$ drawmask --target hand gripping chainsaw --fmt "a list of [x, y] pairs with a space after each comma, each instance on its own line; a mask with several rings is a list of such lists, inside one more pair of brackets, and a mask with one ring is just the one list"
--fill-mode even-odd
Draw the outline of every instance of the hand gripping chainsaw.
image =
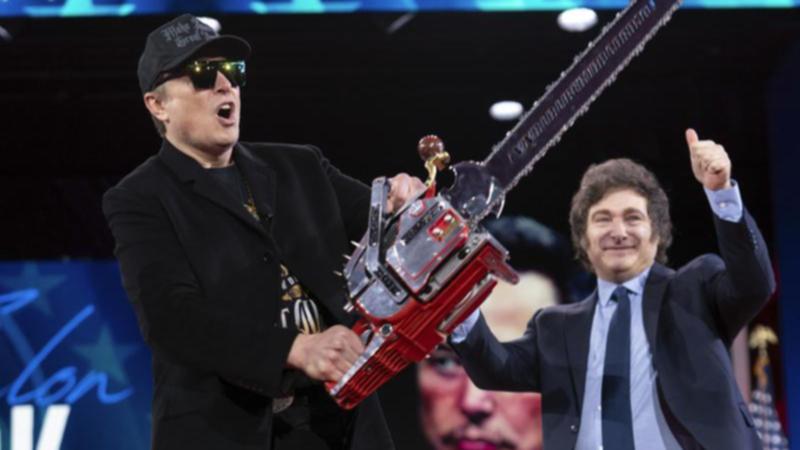
[[352, 328], [365, 344], [365, 349], [354, 364], [337, 383], [327, 383], [328, 391], [342, 408], [351, 409], [410, 363], [421, 360], [483, 302], [500, 278], [516, 284], [518, 277], [507, 263], [508, 253], [479, 223], [489, 214], [500, 215], [505, 196], [576, 120], [667, 21], [680, 4], [680, 0], [634, 0], [616, 16], [533, 105], [483, 162], [467, 161], [453, 165], [454, 183], [449, 187], [435, 194], [435, 174], [449, 164], [449, 157], [439, 139], [431, 135], [422, 139], [419, 148], [429, 173], [428, 190], [390, 216], [383, 211], [390, 186], [385, 178], [377, 178], [372, 185], [368, 229], [343, 268], [350, 300], [345, 309], [361, 316]]

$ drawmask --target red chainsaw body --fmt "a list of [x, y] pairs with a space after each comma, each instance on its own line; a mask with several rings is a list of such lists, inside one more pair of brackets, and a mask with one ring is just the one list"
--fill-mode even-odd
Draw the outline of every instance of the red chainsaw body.
[[342, 408], [351, 409], [409, 364], [423, 359], [484, 301], [500, 278], [515, 283], [518, 277], [507, 263], [508, 253], [489, 233], [481, 229], [474, 229], [440, 196], [417, 200], [398, 216], [393, 233], [395, 237], [383, 251], [377, 252], [378, 268], [370, 273], [367, 261], [370, 257], [368, 237], [363, 238], [345, 269], [352, 297], [351, 307], [361, 317], [352, 329], [365, 341], [365, 351], [338, 384], [328, 384], [329, 391]]

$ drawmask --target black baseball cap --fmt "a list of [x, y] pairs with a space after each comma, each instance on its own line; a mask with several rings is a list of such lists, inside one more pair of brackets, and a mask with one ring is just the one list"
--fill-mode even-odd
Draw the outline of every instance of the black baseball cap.
[[142, 94], [153, 89], [160, 75], [178, 67], [183, 63], [200, 54], [207, 56], [219, 56], [239, 60], [245, 60], [250, 54], [251, 48], [248, 42], [239, 37], [231, 35], [219, 35], [215, 30], [192, 15], [184, 14], [159, 27], [148, 35], [145, 48], [139, 60], [137, 73]]

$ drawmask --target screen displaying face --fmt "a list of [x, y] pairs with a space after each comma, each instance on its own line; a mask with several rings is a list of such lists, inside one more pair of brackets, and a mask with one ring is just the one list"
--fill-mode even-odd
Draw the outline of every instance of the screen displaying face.
[[[477, 388], [468, 377], [456, 353], [447, 346], [440, 346], [425, 360], [418, 365], [417, 373], [420, 396], [420, 420], [423, 431], [431, 446], [437, 450], [482, 450], [505, 449], [532, 450], [541, 449], [541, 404], [539, 394], [487, 391]], [[539, 308], [556, 303], [557, 292], [549, 279], [536, 273], [524, 273], [518, 285], [499, 284], [481, 308], [482, 313], [493, 333], [502, 341], [512, 340], [522, 335], [528, 321]]]

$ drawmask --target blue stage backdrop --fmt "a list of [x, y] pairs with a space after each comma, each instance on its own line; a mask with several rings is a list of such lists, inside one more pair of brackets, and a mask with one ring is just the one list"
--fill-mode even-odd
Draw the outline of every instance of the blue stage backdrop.
[[780, 334], [787, 406], [789, 440], [791, 450], [800, 450], [800, 352], [797, 348], [800, 343], [800, 278], [800, 217], [798, 213], [797, 169], [800, 165], [800, 155], [796, 133], [797, 124], [800, 119], [800, 86], [797, 81], [800, 77], [800, 43], [796, 43], [787, 53], [771, 80], [767, 107], [769, 116], [770, 144], [772, 151], [771, 175], [775, 216], [777, 244], [773, 254], [777, 256], [781, 273], [779, 287]]
[[140, 450], [149, 448], [151, 381], [149, 352], [140, 336], [132, 309], [122, 288], [116, 262], [30, 262], [0, 262], [0, 420], [0, 449], [25, 450], [69, 450], [92, 449]]
[[[349, 12], [360, 11], [419, 11], [432, 10], [501, 11], [561, 10], [580, 6], [597, 9], [623, 9], [629, 0], [267, 0], [263, 1], [237, 0], [174, 0], [170, 1], [156, 0], [0, 0], [0, 16], [62, 17], [77, 16], [122, 16], [138, 14], [177, 14], [185, 12], [206, 13], [236, 13], [240, 14]], [[683, 7], [694, 8], [792, 8], [800, 5], [800, 0], [684, 0]]]

